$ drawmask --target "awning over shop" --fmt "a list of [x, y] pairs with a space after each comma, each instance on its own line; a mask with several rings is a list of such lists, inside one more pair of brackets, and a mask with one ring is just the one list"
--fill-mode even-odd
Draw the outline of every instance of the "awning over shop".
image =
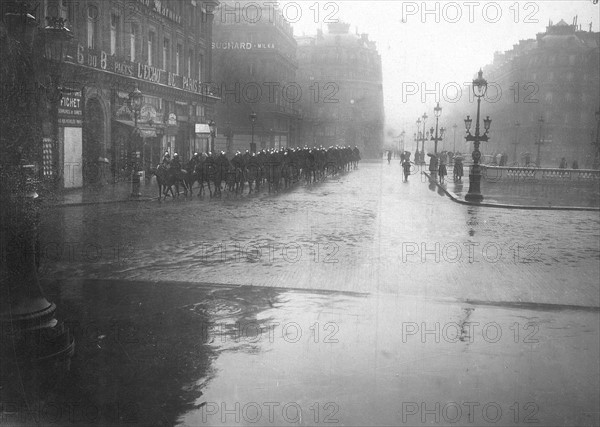
[[[141, 137], [146, 138], [151, 138], [157, 136], [156, 132], [156, 128], [150, 126], [144, 123], [138, 123], [137, 128]], [[129, 127], [132, 131], [136, 124], [132, 121], [126, 120], [115, 120], [114, 121], [128, 127]]]

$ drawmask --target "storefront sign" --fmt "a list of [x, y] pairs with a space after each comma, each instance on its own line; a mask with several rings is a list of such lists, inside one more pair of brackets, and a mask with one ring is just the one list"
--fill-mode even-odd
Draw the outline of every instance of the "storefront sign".
[[275, 43], [262, 43], [240, 42], [212, 42], [212, 49], [233, 50], [254, 50], [275, 49]]
[[64, 88], [62, 88], [63, 94], [58, 106], [58, 122], [59, 126], [68, 127], [82, 127], [83, 122], [82, 109], [82, 95], [81, 91], [74, 91]]
[[195, 133], [198, 134], [205, 134], [210, 135], [211, 132], [208, 124], [200, 124], [196, 123], [195, 126]]
[[191, 93], [208, 95], [208, 86], [195, 79], [186, 77], [168, 72], [159, 68], [121, 59], [117, 60], [114, 56], [108, 55], [106, 51], [87, 49], [81, 44], [77, 44], [75, 52], [70, 53], [76, 60], [78, 64], [98, 69], [107, 72], [150, 82], [183, 90]]

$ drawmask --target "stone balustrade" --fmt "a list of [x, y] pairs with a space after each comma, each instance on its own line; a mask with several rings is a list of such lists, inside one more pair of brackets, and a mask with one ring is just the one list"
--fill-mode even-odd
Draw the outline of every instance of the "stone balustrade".
[[531, 181], [536, 180], [566, 182], [596, 182], [600, 181], [600, 170], [596, 169], [572, 169], [550, 168], [527, 167], [517, 166], [493, 166], [481, 165], [482, 180], [491, 181], [509, 180], [516, 181]]

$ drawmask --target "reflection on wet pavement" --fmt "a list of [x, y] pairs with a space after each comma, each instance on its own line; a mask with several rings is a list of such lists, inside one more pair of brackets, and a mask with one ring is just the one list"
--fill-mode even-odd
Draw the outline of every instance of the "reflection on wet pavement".
[[383, 296], [334, 292], [314, 292], [267, 287], [200, 286], [187, 284], [84, 280], [45, 283], [52, 300], [61, 308], [60, 316], [76, 334], [77, 349], [69, 374], [44, 385], [38, 372], [32, 379], [38, 387], [26, 387], [27, 396], [23, 396], [21, 381], [3, 385], [2, 394], [22, 397], [5, 420], [34, 425], [37, 417], [43, 423], [87, 425], [312, 425], [332, 423], [343, 425], [421, 425], [440, 417], [440, 424], [483, 425], [495, 418], [495, 425], [551, 424], [559, 418], [564, 425], [592, 425], [598, 422], [598, 310], [593, 308], [550, 311], [463, 303], [441, 299]]
[[597, 306], [600, 302], [598, 290], [600, 242], [598, 214], [593, 212], [518, 211], [458, 205], [429, 188], [425, 176], [411, 176], [408, 183], [403, 183], [399, 167], [366, 162], [356, 171], [314, 186], [299, 185], [290, 191], [275, 195], [261, 193], [258, 197], [228, 198], [221, 200], [187, 200], [58, 209], [48, 210], [43, 236], [44, 274], [48, 277], [83, 277], [157, 281], [170, 280], [205, 283], [239, 284], [386, 293], [394, 295], [416, 295], [500, 301], [522, 301]]

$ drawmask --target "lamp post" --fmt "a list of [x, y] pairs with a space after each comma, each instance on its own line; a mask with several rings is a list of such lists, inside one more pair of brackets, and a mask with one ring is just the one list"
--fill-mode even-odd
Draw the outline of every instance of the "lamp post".
[[405, 134], [406, 134], [404, 130], [403, 130], [400, 135], [400, 142], [402, 147], [401, 150], [399, 149], [399, 153], [400, 155], [400, 151], [403, 152], [405, 151]]
[[[39, 209], [35, 165], [29, 164], [36, 155], [37, 147], [32, 145], [37, 143], [39, 117], [36, 110], [23, 111], [41, 104], [37, 90], [43, 87], [38, 82], [36, 65], [43, 65], [42, 71], [50, 70], [51, 93], [60, 94], [59, 80], [71, 33], [64, 25], [64, 20], [60, 18], [51, 19], [40, 36], [35, 17], [28, 12], [26, 4], [22, 3], [4, 15], [3, 20], [6, 25], [6, 34], [1, 55], [4, 68], [2, 78], [3, 94], [8, 95], [13, 93], [23, 97], [23, 105], [14, 102], [4, 116], [0, 126], [3, 137], [10, 141], [15, 140], [16, 144], [4, 143], [0, 150], [0, 244], [3, 256], [0, 262], [3, 279], [0, 285], [0, 362], [3, 375], [14, 368], [13, 364], [30, 363], [64, 361], [68, 365], [68, 360], [74, 351], [74, 339], [64, 324], [55, 318], [56, 306], [45, 298], [38, 277], [39, 254], [38, 239]], [[52, 98], [53, 119], [57, 120], [57, 104], [60, 96]], [[19, 380], [22, 387], [22, 376], [31, 371], [18, 368]], [[44, 41], [44, 52], [37, 52], [38, 41]], [[24, 87], [37, 89], [35, 93], [23, 92]], [[58, 123], [54, 123], [54, 135], [58, 138]], [[15, 126], [20, 127], [19, 134], [14, 134]], [[41, 372], [31, 370], [36, 377]]]
[[421, 164], [425, 164], [424, 142], [427, 140], [425, 128], [426, 124], [426, 121], [428, 117], [426, 113], [424, 113], [422, 117], [423, 128], [421, 136], [421, 143], [422, 141], [421, 150]]
[[416, 122], [417, 126], [417, 131], [414, 135], [416, 144], [415, 155], [414, 160], [415, 158], [415, 164], [418, 164], [420, 160], [419, 144], [421, 131], [421, 119], [420, 116]]
[[214, 146], [216, 134], [216, 124], [214, 120], [210, 120], [208, 124], [210, 131], [210, 152], [214, 153], [215, 148]]
[[596, 169], [600, 168], [600, 110], [599, 110], [595, 112], [595, 117], [597, 122], [597, 126], [596, 139], [594, 144], [595, 146], [595, 151], [594, 155], [593, 168]]
[[251, 124], [252, 131], [251, 136], [250, 152], [253, 154], [256, 153], [256, 145], [254, 141], [254, 132], [255, 124], [257, 117], [257, 115], [253, 110], [249, 116], [249, 117]]
[[135, 88], [129, 95], [129, 104], [134, 116], [134, 128], [130, 140], [130, 158], [132, 170], [132, 187], [131, 198], [141, 197], [140, 188], [140, 178], [138, 173], [139, 165], [138, 158], [139, 156], [137, 140], [139, 136], [138, 119], [141, 109], [143, 101], [143, 95], [136, 84]]
[[434, 154], [437, 154], [437, 145], [440, 140], [441, 142], [441, 137], [438, 137], [438, 132], [439, 118], [441, 114], [442, 110], [442, 108], [438, 102], [435, 108], [434, 109], [434, 115], [436, 119], [435, 133], [435, 137], [434, 134], [434, 129], [432, 126], [430, 129], [430, 139], [435, 142], [434, 143]]
[[518, 120], [514, 125], [515, 127], [515, 142], [513, 142], [514, 148], [514, 162], [516, 163], [518, 162], [517, 153], [517, 147], [519, 143], [519, 138], [518, 140], [519, 134], [519, 128], [521, 124]]
[[453, 148], [453, 155], [455, 155], [456, 151], [456, 131], [458, 127], [458, 126], [455, 122], [452, 127], [454, 131]]
[[473, 164], [470, 170], [469, 179], [470, 183], [468, 193], [464, 196], [467, 201], [479, 202], [483, 200], [483, 196], [480, 189], [481, 175], [481, 170], [479, 162], [481, 157], [481, 153], [479, 149], [480, 142], [484, 142], [488, 141], [488, 132], [491, 125], [491, 120], [488, 115], [483, 121], [484, 123], [485, 134], [480, 135], [480, 106], [481, 98], [484, 97], [487, 91], [487, 82], [482, 76], [483, 72], [480, 68], [477, 79], [473, 79], [473, 92], [477, 99], [477, 109], [475, 135], [471, 135], [470, 130], [472, 120], [469, 115], [465, 120], [465, 125], [467, 133], [466, 140], [474, 142], [474, 150], [472, 154]]
[[544, 121], [544, 119], [542, 115], [538, 120], [539, 124], [539, 131], [538, 140], [535, 144], [537, 145], [537, 150], [536, 163], [537, 167], [540, 167], [541, 163], [541, 145], [543, 144], [542, 133]]

